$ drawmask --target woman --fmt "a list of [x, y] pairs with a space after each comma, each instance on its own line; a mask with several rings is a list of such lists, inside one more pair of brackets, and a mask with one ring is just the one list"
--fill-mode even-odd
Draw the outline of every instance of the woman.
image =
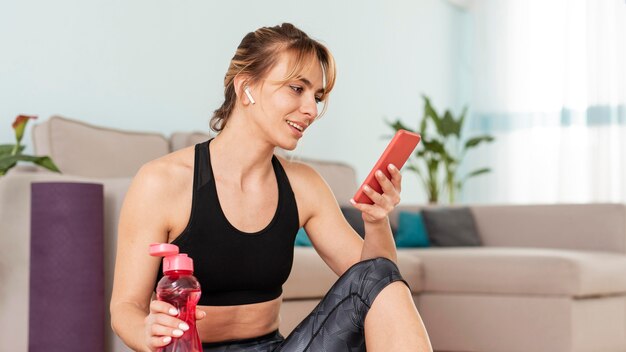
[[[401, 176], [396, 168], [390, 167], [391, 178], [377, 177], [384, 189], [381, 195], [370, 189], [366, 193], [375, 203], [371, 205], [353, 203], [363, 214], [366, 233], [364, 242], [345, 220], [330, 189], [321, 177], [308, 166], [278, 158], [273, 154], [275, 146], [291, 151], [318, 116], [318, 104], [326, 100], [335, 82], [335, 62], [327, 49], [290, 24], [261, 28], [245, 36], [238, 48], [225, 77], [225, 101], [212, 118], [211, 127], [220, 133], [213, 140], [180, 150], [148, 163], [139, 170], [128, 191], [120, 217], [118, 247], [113, 294], [111, 304], [112, 327], [128, 346], [140, 351], [155, 351], [188, 329], [170, 304], [150, 299], [160, 275], [159, 259], [147, 255], [148, 244], [158, 242], [172, 242], [194, 259], [195, 273], [202, 287], [197, 326], [205, 351], [328, 351], [365, 350], [365, 341], [369, 351], [431, 351], [430, 343], [407, 286], [394, 264], [396, 253], [387, 214], [399, 203]], [[295, 234], [301, 225], [305, 228], [317, 252], [340, 278], [318, 307], [285, 339], [278, 332], [282, 287], [291, 269]]]

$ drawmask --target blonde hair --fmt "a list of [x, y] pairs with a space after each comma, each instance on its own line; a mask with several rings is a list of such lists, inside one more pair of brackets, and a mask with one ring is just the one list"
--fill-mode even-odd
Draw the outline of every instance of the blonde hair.
[[[282, 84], [297, 77], [310, 65], [317, 62], [321, 65], [325, 82], [322, 95], [320, 100], [326, 102], [328, 95], [334, 86], [336, 74], [334, 59], [329, 50], [323, 45], [317, 41], [312, 39], [305, 33], [290, 23], [284, 23], [278, 26], [270, 27], [263, 27], [247, 34], [242, 40], [231, 61], [224, 80], [224, 90], [225, 100], [221, 107], [215, 110], [210, 122], [211, 129], [217, 132], [221, 131], [226, 125], [235, 105], [237, 98], [234, 85], [234, 80], [237, 75], [242, 75], [248, 77], [245, 85], [259, 83], [276, 64], [280, 55], [286, 51], [295, 54], [290, 73], [282, 80]], [[318, 117], [326, 111], [326, 103], [322, 111]]]

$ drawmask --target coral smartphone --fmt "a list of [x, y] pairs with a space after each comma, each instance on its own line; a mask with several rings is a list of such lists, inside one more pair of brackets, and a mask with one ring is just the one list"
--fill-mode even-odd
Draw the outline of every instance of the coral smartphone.
[[375, 171], [380, 170], [385, 174], [388, 179], [392, 179], [387, 167], [391, 163], [399, 169], [401, 169], [419, 142], [421, 138], [419, 134], [414, 133], [404, 130], [398, 130], [363, 183], [358, 190], [353, 198], [358, 203], [373, 204], [373, 202], [363, 191], [363, 187], [367, 184], [378, 193], [382, 193], [382, 189], [375, 176]]

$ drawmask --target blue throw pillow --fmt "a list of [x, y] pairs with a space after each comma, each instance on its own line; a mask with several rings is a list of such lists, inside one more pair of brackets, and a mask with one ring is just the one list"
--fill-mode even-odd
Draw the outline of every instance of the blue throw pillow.
[[406, 247], [429, 247], [430, 243], [421, 213], [409, 212], [401, 212], [399, 213], [398, 228], [395, 238], [397, 248]]
[[295, 241], [295, 245], [298, 246], [312, 246], [312, 244], [305, 231], [304, 228], [300, 228], [297, 233]]

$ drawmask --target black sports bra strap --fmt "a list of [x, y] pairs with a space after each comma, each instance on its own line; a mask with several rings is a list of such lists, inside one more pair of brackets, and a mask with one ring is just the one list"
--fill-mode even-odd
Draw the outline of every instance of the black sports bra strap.
[[210, 140], [205, 142], [197, 144], [196, 147], [196, 156], [195, 161], [196, 163], [194, 167], [195, 171], [195, 175], [193, 176], [197, 178], [194, 186], [196, 190], [207, 184], [211, 179], [212, 175], [209, 158], [208, 144]]

